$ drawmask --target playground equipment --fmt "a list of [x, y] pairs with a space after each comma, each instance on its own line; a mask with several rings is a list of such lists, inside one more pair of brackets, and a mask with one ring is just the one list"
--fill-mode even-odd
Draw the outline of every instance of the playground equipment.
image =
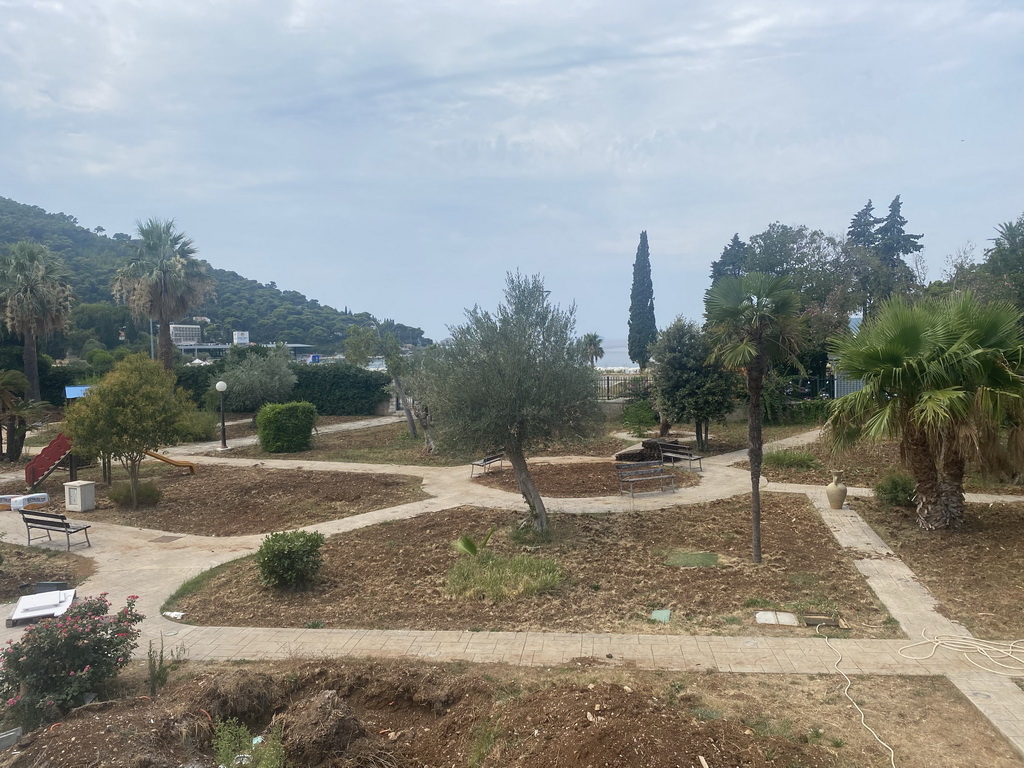
[[150, 451], [145, 451], [146, 455], [177, 467], [188, 468], [190, 475], [195, 475], [197, 466], [195, 463], [183, 460], [176, 460], [161, 454]]
[[25, 466], [25, 478], [26, 486], [31, 490], [48, 477], [64, 460], [70, 456], [72, 447], [71, 440], [61, 432]]

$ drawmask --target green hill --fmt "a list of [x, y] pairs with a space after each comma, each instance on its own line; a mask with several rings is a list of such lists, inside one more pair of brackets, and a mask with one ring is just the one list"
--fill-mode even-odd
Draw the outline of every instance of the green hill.
[[[210, 318], [210, 323], [204, 328], [204, 340], [213, 343], [230, 342], [232, 331], [248, 331], [252, 342], [287, 342], [312, 344], [321, 352], [331, 352], [339, 348], [349, 326], [376, 323], [383, 329], [394, 331], [403, 343], [428, 344], [422, 330], [386, 319], [378, 320], [368, 312], [341, 311], [307, 298], [297, 291], [281, 290], [273, 283], [265, 285], [230, 271], [213, 268], [211, 264], [210, 271], [215, 287], [216, 301], [196, 308], [182, 321], [190, 322], [192, 316]], [[0, 197], [0, 249], [20, 240], [34, 240], [47, 246], [64, 260], [70, 272], [77, 305], [114, 304], [111, 289], [114, 274], [130, 251], [131, 236], [122, 232], [108, 236], [101, 227], [91, 230], [81, 227], [75, 217], [64, 213], [49, 213], [41, 208]], [[66, 338], [74, 350], [84, 338], [102, 339], [105, 334], [93, 326], [86, 326], [94, 315], [120, 316], [121, 312], [88, 311], [75, 312], [74, 322], [78, 324]]]

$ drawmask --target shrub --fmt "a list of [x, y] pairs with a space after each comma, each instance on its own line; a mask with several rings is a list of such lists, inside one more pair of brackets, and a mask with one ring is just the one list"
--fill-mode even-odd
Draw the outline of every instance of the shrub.
[[8, 718], [27, 731], [58, 718], [73, 708], [83, 704], [85, 692], [99, 691], [115, 677], [118, 671], [129, 663], [140, 633], [136, 625], [145, 618], [135, 610], [136, 596], [129, 596], [125, 607], [111, 617], [107, 616], [110, 604], [105, 595], [83, 599], [58, 618], [44, 620], [27, 628], [19, 641], [10, 643], [3, 653], [0, 674], [0, 693], [6, 700]]
[[379, 371], [369, 371], [346, 362], [339, 362], [317, 365], [293, 365], [292, 369], [298, 379], [292, 395], [295, 399], [308, 401], [314, 404], [318, 412], [327, 415], [373, 415], [380, 404], [389, 398], [387, 388], [392, 380], [386, 373]]
[[915, 506], [916, 484], [912, 476], [901, 470], [891, 470], [881, 477], [874, 487], [875, 497], [889, 506], [910, 507]]
[[787, 419], [788, 424], [807, 424], [812, 425], [824, 423], [828, 417], [829, 400], [819, 398], [815, 399], [802, 400], [790, 403]]
[[629, 430], [631, 434], [637, 437], [645, 437], [648, 430], [658, 424], [657, 415], [647, 400], [640, 400], [626, 406], [623, 411], [622, 418], [623, 423]]
[[529, 555], [503, 556], [486, 553], [473, 557], [463, 557], [448, 572], [449, 591], [455, 596], [471, 598], [485, 597], [495, 603], [554, 591], [559, 587], [564, 576], [561, 566], [554, 559]]
[[252, 768], [282, 768], [285, 764], [285, 752], [282, 742], [282, 730], [280, 724], [264, 739], [254, 740], [252, 734], [245, 725], [233, 719], [219, 722], [214, 726], [213, 745], [215, 759], [220, 766], [246, 765]]
[[[140, 482], [137, 489], [138, 507], [156, 506], [162, 497], [162, 492], [151, 482]], [[112, 485], [107, 495], [118, 507], [132, 507], [133, 503], [130, 482], [122, 482]]]
[[783, 449], [766, 453], [763, 458], [763, 462], [766, 467], [778, 469], [817, 469], [821, 466], [814, 454], [810, 450], [800, 449]]
[[294, 402], [282, 404], [269, 404], [260, 409], [256, 419], [259, 442], [264, 451], [274, 453], [296, 452], [307, 449], [311, 446], [312, 431], [317, 419], [317, 409], [309, 402]]
[[301, 531], [276, 532], [265, 537], [255, 556], [261, 582], [274, 588], [299, 589], [306, 587], [314, 581], [323, 564], [322, 555], [320, 549], [325, 540], [324, 535], [318, 532]]
[[184, 413], [180, 423], [181, 442], [199, 442], [213, 440], [218, 436], [219, 416], [215, 413], [190, 409]]

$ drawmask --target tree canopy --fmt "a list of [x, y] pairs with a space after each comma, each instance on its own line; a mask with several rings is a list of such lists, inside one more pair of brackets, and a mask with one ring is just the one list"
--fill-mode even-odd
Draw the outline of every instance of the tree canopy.
[[596, 400], [597, 382], [582, 341], [575, 337], [574, 307], [564, 310], [550, 302], [540, 275], [528, 277], [515, 273], [507, 276], [504, 300], [493, 314], [478, 307], [466, 311], [466, 323], [448, 328], [452, 337], [427, 352], [419, 395], [427, 406], [441, 446], [484, 454], [503, 449], [512, 465], [521, 491], [533, 515], [537, 530], [547, 529], [547, 510], [530, 474], [524, 451], [546, 440], [591, 434], [600, 418]]

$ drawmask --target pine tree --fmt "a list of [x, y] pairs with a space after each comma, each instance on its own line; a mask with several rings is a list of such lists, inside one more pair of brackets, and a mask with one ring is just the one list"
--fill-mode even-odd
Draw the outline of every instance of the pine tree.
[[627, 350], [630, 360], [639, 365], [641, 369], [646, 369], [650, 358], [650, 348], [657, 338], [657, 329], [654, 308], [654, 301], [647, 233], [642, 231], [633, 267], [633, 276], [629, 317], [629, 326]]
[[869, 199], [866, 204], [852, 219], [847, 233], [847, 237], [851, 245], [866, 248], [871, 248], [877, 245], [878, 239], [876, 227], [884, 220], [873, 216], [873, 202]]
[[712, 264], [711, 279], [713, 283], [722, 277], [738, 277], [747, 272], [748, 261], [751, 254], [750, 246], [739, 238], [736, 232], [732, 239], [723, 250], [722, 255]]
[[924, 247], [918, 242], [924, 235], [912, 235], [905, 232], [907, 221], [901, 214], [901, 196], [897, 195], [890, 204], [888, 214], [875, 231], [879, 256], [883, 264], [893, 267], [903, 262], [904, 256], [921, 251]]

